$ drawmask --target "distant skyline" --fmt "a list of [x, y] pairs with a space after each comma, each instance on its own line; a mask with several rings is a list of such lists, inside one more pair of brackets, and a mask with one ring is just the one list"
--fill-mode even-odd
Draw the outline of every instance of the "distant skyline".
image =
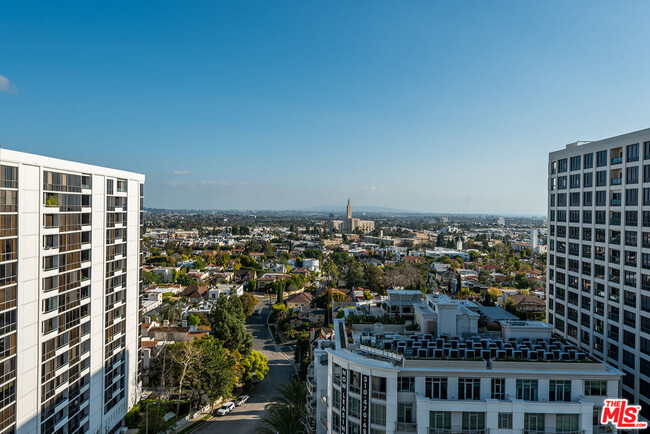
[[345, 207], [348, 196], [356, 208], [374, 206], [433, 213], [545, 215], [548, 153], [577, 140], [597, 140], [649, 127], [650, 2], [558, 1], [478, 1], [242, 2], [8, 2], [0, 16], [0, 145], [5, 148], [144, 173], [147, 177], [145, 207], [189, 209], [305, 209], [324, 205]]

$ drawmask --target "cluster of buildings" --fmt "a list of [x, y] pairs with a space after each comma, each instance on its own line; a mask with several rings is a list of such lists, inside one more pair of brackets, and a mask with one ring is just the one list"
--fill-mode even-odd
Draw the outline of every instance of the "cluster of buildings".
[[350, 199], [348, 199], [346, 214], [346, 218], [343, 220], [330, 220], [329, 227], [331, 231], [335, 230], [340, 233], [349, 234], [357, 232], [366, 233], [374, 231], [375, 227], [374, 221], [366, 220], [360, 220], [362, 219], [352, 217], [352, 211]]

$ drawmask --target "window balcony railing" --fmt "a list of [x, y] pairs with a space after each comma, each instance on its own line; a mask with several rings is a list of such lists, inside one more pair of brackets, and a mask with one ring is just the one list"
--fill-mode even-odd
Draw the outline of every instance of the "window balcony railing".
[[396, 422], [395, 425], [395, 431], [398, 432], [417, 432], [417, 423], [411, 422]]
[[610, 184], [613, 185], [621, 185], [622, 183], [622, 177], [617, 177], [619, 178], [611, 178], [611, 180]]
[[612, 158], [611, 163], [612, 164], [621, 164], [623, 159], [622, 160], [622, 156], [620, 157], [616, 157]]
[[621, 199], [612, 199], [610, 203], [611, 206], [620, 206], [621, 204]]
[[620, 225], [621, 223], [621, 218], [618, 218], [614, 217], [610, 219], [610, 224], [613, 225]]
[[621, 240], [621, 238], [619, 237], [613, 237], [611, 238], [610, 239], [610, 244], [620, 244]]

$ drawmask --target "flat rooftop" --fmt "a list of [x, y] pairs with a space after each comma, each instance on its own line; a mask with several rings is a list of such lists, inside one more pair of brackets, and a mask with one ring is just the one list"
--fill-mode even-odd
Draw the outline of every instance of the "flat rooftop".
[[[356, 336], [361, 345], [360, 350], [364, 353], [364, 346], [391, 354], [390, 359], [398, 355], [407, 359], [452, 360], [470, 360], [489, 359], [503, 361], [511, 360], [524, 361], [536, 361], [593, 362], [586, 354], [578, 349], [555, 338], [545, 339], [516, 339], [512, 338], [506, 341], [478, 335], [469, 337], [436, 337], [430, 334], [415, 334], [411, 335], [389, 334], [371, 334], [363, 331]], [[373, 355], [377, 355], [377, 351], [367, 351]]]

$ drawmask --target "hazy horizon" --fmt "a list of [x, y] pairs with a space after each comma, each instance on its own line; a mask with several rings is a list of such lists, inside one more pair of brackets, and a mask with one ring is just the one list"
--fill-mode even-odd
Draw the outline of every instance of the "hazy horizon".
[[359, 2], [210, 2], [174, 3], [141, 1], [104, 4], [80, 2], [7, 3], [0, 18], [0, 36], [4, 42], [0, 68], [0, 144], [5, 148], [145, 173], [145, 207], [185, 209], [299, 209], [345, 203], [350, 196], [354, 207], [376, 206], [430, 213], [546, 215], [548, 153], [578, 140], [597, 140], [648, 127], [650, 90], [646, 71], [650, 68], [648, 2], [557, 1]]

